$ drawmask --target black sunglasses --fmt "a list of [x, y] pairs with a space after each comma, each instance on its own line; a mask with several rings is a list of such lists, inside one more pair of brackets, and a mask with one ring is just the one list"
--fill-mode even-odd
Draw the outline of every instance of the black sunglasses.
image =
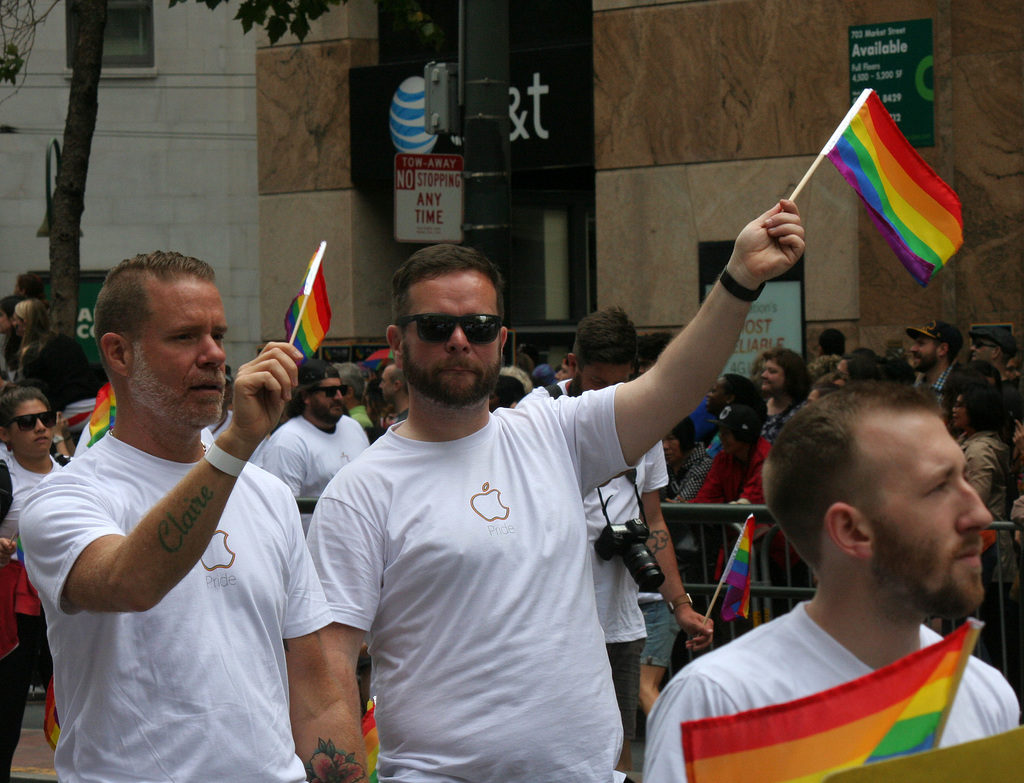
[[445, 342], [452, 336], [456, 325], [460, 327], [470, 343], [484, 344], [492, 342], [499, 336], [501, 325], [501, 317], [497, 315], [481, 314], [471, 314], [460, 316], [436, 313], [424, 313], [400, 317], [395, 323], [401, 328], [412, 322], [416, 322], [418, 337], [425, 342], [436, 343]]
[[27, 414], [13, 417], [5, 426], [10, 427], [16, 424], [21, 431], [29, 431], [35, 428], [37, 419], [42, 422], [44, 427], [51, 428], [55, 426], [57, 419], [57, 411], [50, 410], [39, 413]]
[[307, 391], [311, 393], [319, 392], [328, 397], [332, 397], [338, 395], [345, 396], [348, 392], [348, 386], [343, 384], [338, 386], [323, 386], [313, 387]]

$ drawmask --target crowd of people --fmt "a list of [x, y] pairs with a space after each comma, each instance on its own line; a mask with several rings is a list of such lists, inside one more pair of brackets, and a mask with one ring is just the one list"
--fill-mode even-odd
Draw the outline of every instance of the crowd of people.
[[[679, 721], [751, 709], [822, 690], [884, 665], [938, 639], [925, 618], [959, 622], [977, 610], [997, 613], [1016, 596], [1013, 536], [1001, 542], [985, 528], [993, 518], [1013, 516], [1024, 430], [1013, 418], [1012, 333], [992, 328], [971, 331], [972, 362], [959, 365], [960, 332], [942, 321], [910, 329], [910, 363], [846, 348], [842, 333], [825, 330], [814, 361], [781, 347], [760, 356], [750, 376], [719, 374], [763, 285], [801, 258], [805, 234], [795, 203], [783, 200], [742, 229], [728, 264], [697, 315], [679, 335], [640, 335], [621, 308], [603, 309], [580, 320], [572, 350], [556, 368], [523, 350], [515, 366], [504, 368], [503, 277], [490, 261], [473, 249], [442, 244], [418, 250], [394, 275], [388, 340], [393, 358], [376, 371], [304, 357], [290, 344], [271, 343], [233, 375], [225, 365], [223, 306], [209, 265], [173, 252], [126, 259], [110, 272], [96, 303], [95, 326], [101, 362], [118, 401], [113, 430], [69, 462], [53, 455], [60, 411], [73, 418], [83, 390], [69, 383], [33, 389], [21, 373], [66, 350], [34, 298], [13, 302], [3, 354], [14, 384], [0, 396], [0, 437], [7, 445], [13, 500], [0, 523], [0, 580], [19, 600], [3, 623], [0, 667], [17, 691], [0, 704], [5, 743], [33, 668], [51, 667], [61, 730], [54, 761], [61, 780], [364, 780], [368, 770], [360, 720], [371, 695], [379, 743], [375, 773], [380, 781], [621, 781], [629, 771], [638, 706], [649, 718], [645, 781], [685, 780]], [[768, 504], [798, 556], [815, 574], [815, 599], [711, 652], [716, 623], [695, 606], [676, 555], [694, 542], [671, 539], [661, 502]], [[951, 745], [1007, 730], [1019, 721], [1018, 699], [1001, 674], [980, 660], [970, 663], [943, 742]], [[697, 657], [663, 688], [678, 632]], [[301, 518], [295, 497], [319, 497], [313, 515]], [[53, 664], [35, 662], [45, 626]]]

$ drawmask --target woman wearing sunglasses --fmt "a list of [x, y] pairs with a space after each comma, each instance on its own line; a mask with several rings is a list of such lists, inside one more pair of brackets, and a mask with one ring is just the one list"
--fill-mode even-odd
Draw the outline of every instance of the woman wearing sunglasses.
[[[0, 781], [8, 780], [10, 767], [19, 736], [32, 673], [38, 658], [44, 683], [48, 681], [49, 655], [39, 655], [45, 648], [45, 620], [42, 615], [38, 596], [25, 574], [23, 566], [16, 554], [0, 571], [0, 637], [14, 640], [11, 631], [16, 631], [17, 647], [0, 659]], [[50, 449], [57, 417], [42, 392], [35, 388], [11, 386], [0, 395], [0, 438], [7, 447], [6, 453], [1, 453], [10, 471], [12, 500], [9, 510], [0, 523], [0, 563], [9, 558], [17, 536], [19, 516], [26, 497], [45, 476], [61, 466], [51, 456]]]

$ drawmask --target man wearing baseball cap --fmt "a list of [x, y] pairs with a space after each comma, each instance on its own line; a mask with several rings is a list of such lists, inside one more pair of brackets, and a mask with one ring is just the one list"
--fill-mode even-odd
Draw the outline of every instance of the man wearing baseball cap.
[[941, 396], [942, 389], [952, 367], [956, 365], [956, 357], [963, 345], [962, 333], [955, 326], [943, 321], [933, 320], [921, 327], [907, 327], [906, 332], [914, 341], [909, 350], [911, 365], [918, 374], [917, 386], [929, 385], [937, 398]]
[[[286, 408], [289, 420], [275, 431], [257, 457], [259, 466], [286, 482], [295, 497], [318, 497], [336, 473], [370, 445], [361, 424], [345, 414], [344, 397], [348, 388], [341, 381], [338, 369], [328, 362], [313, 357], [298, 368], [298, 386]], [[303, 530], [308, 529], [311, 514], [302, 514]]]
[[970, 351], [972, 360], [981, 360], [989, 362], [997, 369], [1003, 382], [1002, 389], [1004, 404], [1009, 415], [1015, 420], [1021, 420], [1024, 406], [1020, 393], [1009, 376], [1006, 363], [1017, 355], [1017, 343], [1008, 327], [993, 325], [982, 325], [971, 328], [969, 334], [971, 342]]
[[761, 483], [761, 467], [771, 445], [760, 435], [763, 422], [753, 408], [740, 404], [732, 404], [722, 409], [717, 419], [711, 420], [717, 425], [723, 449], [716, 455], [709, 473], [693, 503], [744, 503], [763, 504], [764, 499]]

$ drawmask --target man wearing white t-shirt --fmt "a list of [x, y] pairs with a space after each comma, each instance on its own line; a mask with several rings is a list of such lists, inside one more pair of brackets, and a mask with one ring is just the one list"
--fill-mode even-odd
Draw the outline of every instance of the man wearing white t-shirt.
[[[264, 469], [284, 481], [295, 497], [319, 497], [333, 476], [367, 447], [369, 443], [365, 430], [356, 420], [345, 414], [345, 398], [348, 388], [341, 380], [337, 369], [328, 362], [311, 357], [300, 366], [298, 374], [299, 385], [287, 407], [290, 418], [273, 433], [254, 461]], [[303, 530], [308, 529], [311, 514], [302, 514]]]
[[[928, 616], [960, 618], [976, 610], [985, 594], [981, 576], [981, 531], [992, 517], [965, 477], [965, 457], [946, 429], [932, 395], [927, 391], [886, 383], [864, 382], [847, 387], [801, 410], [788, 422], [766, 459], [763, 475], [765, 495], [773, 516], [818, 577], [817, 592], [810, 601], [688, 665], [672, 680], [655, 705], [648, 728], [644, 783], [675, 783], [686, 780], [679, 723], [787, 702], [854, 680], [940, 639], [921, 622]], [[1012, 689], [999, 672], [972, 656], [959, 687], [941, 742], [944, 747], [1010, 730], [1018, 725], [1019, 705]]]
[[[620, 526], [634, 519], [643, 519], [650, 528], [646, 544], [665, 578], [659, 589], [681, 628], [691, 637], [688, 647], [700, 650], [710, 644], [713, 625], [703, 626], [704, 617], [695, 611], [680, 578], [671, 537], [661, 512], [659, 490], [669, 482], [661, 442], [652, 447], [630, 473], [618, 476], [587, 494], [584, 500], [590, 541], [595, 543], [611, 523]], [[631, 743], [635, 738], [636, 720], [640, 683], [641, 657], [646, 636], [646, 624], [639, 603], [639, 587], [620, 555], [604, 560], [592, 546], [591, 557], [598, 613], [603, 630], [624, 734], [622, 750], [616, 768], [622, 771], [632, 770]], [[519, 403], [519, 407], [542, 404], [562, 394], [577, 396], [628, 381], [636, 367], [637, 333], [629, 317], [619, 306], [593, 312], [579, 321], [573, 347], [563, 363], [571, 376], [554, 387], [538, 387]]]
[[[788, 269], [803, 252], [803, 229], [794, 203], [782, 202], [742, 229], [726, 271], [684, 333], [669, 346], [657, 366], [636, 381], [578, 397], [562, 396], [551, 404], [488, 412], [507, 332], [502, 325], [501, 277], [494, 265], [474, 249], [440, 244], [417, 251], [394, 275], [392, 290], [393, 321], [386, 338], [410, 386], [410, 414], [337, 475], [320, 498], [307, 539], [334, 617], [326, 642], [340, 681], [354, 680], [360, 645], [368, 632], [380, 747], [377, 771], [380, 780], [494, 782], [555, 780], [566, 783], [611, 782], [622, 735], [595, 599], [583, 496], [638, 461], [676, 422], [693, 409], [731, 352], [760, 283]], [[359, 712], [351, 713], [350, 726], [358, 726]]]
[[358, 710], [354, 688], [331, 678], [319, 632], [331, 619], [305, 545], [294, 501], [284, 484], [246, 461], [278, 419], [296, 381], [297, 349], [273, 342], [236, 374], [232, 423], [204, 453], [200, 430], [219, 420], [224, 386], [224, 310], [208, 264], [173, 253], [158, 252], [124, 261], [109, 273], [96, 303], [95, 324], [101, 359], [118, 399], [117, 420], [109, 434], [68, 467], [42, 481], [22, 510], [21, 531], [28, 571], [44, 605], [55, 669], [55, 697], [62, 730], [54, 759], [59, 779], [70, 782], [247, 781], [298, 783], [317, 773], [321, 779], [361, 780], [365, 763], [360, 732], [341, 722], [345, 698]]

